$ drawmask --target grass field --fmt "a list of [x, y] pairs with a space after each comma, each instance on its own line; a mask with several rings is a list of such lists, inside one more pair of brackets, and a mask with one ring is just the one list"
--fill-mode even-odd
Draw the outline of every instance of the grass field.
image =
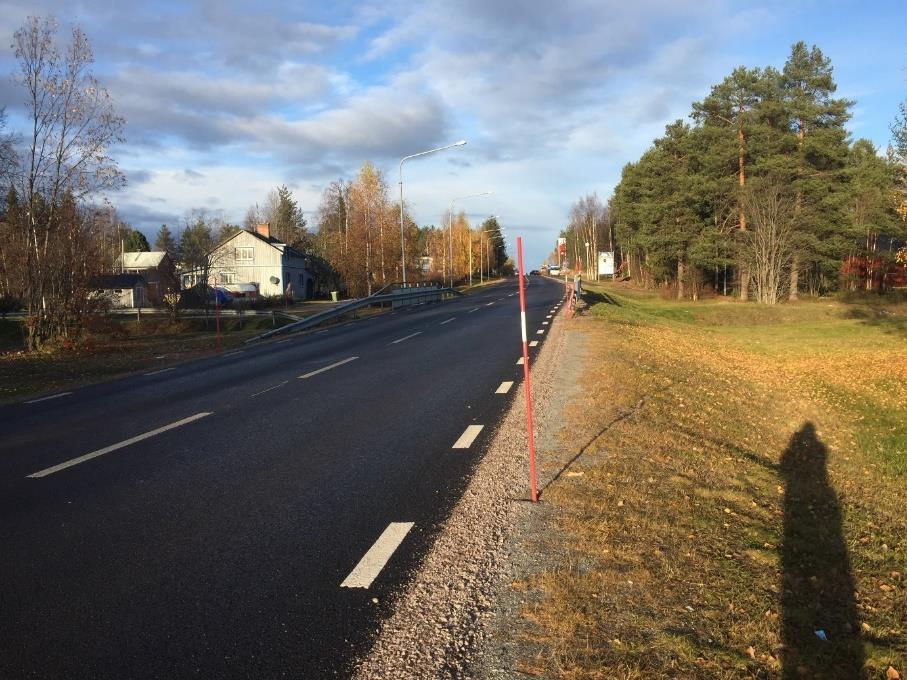
[[581, 456], [544, 492], [542, 501], [553, 506], [550, 553], [564, 555], [559, 565], [514, 586], [534, 594], [524, 611], [538, 654], [524, 660], [519, 670], [530, 675], [566, 678], [892, 678], [907, 665], [907, 514], [904, 509], [907, 473], [907, 306], [816, 301], [775, 307], [719, 301], [676, 303], [628, 288], [608, 285], [588, 290], [589, 310], [567, 326], [584, 337], [588, 353], [580, 395], [561, 437]]

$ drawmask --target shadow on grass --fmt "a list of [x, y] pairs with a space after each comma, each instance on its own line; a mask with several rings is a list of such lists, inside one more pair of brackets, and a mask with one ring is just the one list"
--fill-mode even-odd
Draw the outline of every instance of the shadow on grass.
[[608, 304], [620, 307], [621, 303], [616, 299], [604, 292], [593, 291], [587, 288], [581, 295], [582, 299], [590, 306], [601, 303]]
[[675, 387], [677, 383], [672, 383], [643, 396], [633, 407], [622, 411], [608, 422], [584, 444], [575, 453], [560, 469], [556, 474], [538, 489], [538, 499], [541, 500], [543, 493], [577, 462], [597, 440], [616, 424], [635, 414], [648, 400]]
[[843, 534], [841, 508], [836, 494], [830, 483], [826, 469], [827, 447], [818, 439], [813, 423], [807, 422], [792, 437], [780, 460], [780, 472], [785, 481], [783, 516], [781, 617], [784, 648], [782, 655], [783, 679], [824, 678], [844, 680], [859, 678], [864, 659], [855, 599], [855, 587]]
[[883, 308], [869, 307], [857, 307], [849, 310], [844, 314], [845, 318], [858, 320], [865, 325], [878, 328], [885, 332], [907, 337], [907, 316], [889, 311]]

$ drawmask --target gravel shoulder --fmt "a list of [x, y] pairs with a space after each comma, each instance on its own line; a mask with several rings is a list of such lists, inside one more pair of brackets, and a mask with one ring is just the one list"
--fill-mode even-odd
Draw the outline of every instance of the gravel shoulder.
[[[527, 449], [523, 390], [515, 392], [510, 410], [496, 432], [489, 449], [415, 578], [398, 599], [393, 615], [384, 622], [370, 654], [358, 663], [356, 680], [443, 678], [496, 678], [525, 677], [516, 669], [520, 659], [532, 649], [515, 648], [513, 626], [524, 603], [519, 589], [513, 586], [545, 564], [545, 551], [536, 550], [535, 527], [544, 526], [547, 509], [543, 500], [534, 506], [529, 502]], [[558, 442], [565, 409], [576, 390], [584, 346], [580, 335], [565, 332], [566, 321], [558, 315], [532, 369], [532, 381], [540, 489], [570, 460], [571, 452]]]

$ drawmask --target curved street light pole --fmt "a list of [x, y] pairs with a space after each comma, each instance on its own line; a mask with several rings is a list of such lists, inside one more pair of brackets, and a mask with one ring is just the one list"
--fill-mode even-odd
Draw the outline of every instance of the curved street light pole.
[[441, 151], [466, 144], [466, 140], [461, 140], [449, 145], [428, 150], [403, 157], [400, 161], [399, 166], [400, 209], [401, 254], [401, 264], [403, 283], [405, 288], [406, 281], [405, 258], [404, 212], [403, 193], [403, 180], [402, 171], [403, 163], [407, 160], [418, 157]]
[[[495, 194], [493, 190], [479, 193], [463, 196], [452, 199], [449, 208], [449, 219], [448, 223], [449, 239], [449, 261], [450, 287], [453, 288], [453, 263], [452, 254], [453, 250], [452, 245], [452, 213], [454, 202], [465, 199]], [[471, 277], [471, 241], [470, 243], [470, 279]]]

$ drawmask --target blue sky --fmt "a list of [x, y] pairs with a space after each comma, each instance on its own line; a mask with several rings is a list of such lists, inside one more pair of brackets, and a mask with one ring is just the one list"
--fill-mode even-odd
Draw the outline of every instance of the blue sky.
[[[496, 213], [511, 235], [523, 235], [529, 262], [536, 266], [551, 249], [573, 200], [590, 191], [607, 199], [625, 163], [635, 160], [671, 120], [688, 115], [690, 107], [737, 65], [782, 67], [793, 42], [817, 44], [833, 62], [839, 95], [856, 100], [850, 130], [884, 148], [899, 101], [907, 98], [907, 44], [899, 34], [907, 19], [907, 3], [823, 1], [747, 2], [728, 0], [562, 0], [557, 3], [521, 0], [424, 0], [417, 2], [293, 2], [210, 0], [199, 2], [133, 2], [41, 0], [27, 3], [0, 0], [0, 69], [13, 70], [12, 34], [28, 14], [54, 14], [64, 28], [76, 22], [86, 31], [96, 52], [96, 72], [127, 121], [127, 142], [114, 152], [129, 180], [128, 188], [111, 198], [123, 218], [152, 235], [164, 221], [173, 227], [192, 208], [204, 208], [237, 222], [277, 184], [289, 185], [313, 224], [323, 188], [333, 179], [352, 176], [365, 159], [383, 169], [396, 196], [397, 165], [401, 156], [466, 138], [468, 145], [405, 164], [404, 179], [407, 200], [419, 224], [440, 224], [453, 197], [493, 190], [496, 194], [460, 204], [476, 221]], [[14, 125], [21, 96], [6, 77], [0, 83], [0, 106], [6, 105]]]

